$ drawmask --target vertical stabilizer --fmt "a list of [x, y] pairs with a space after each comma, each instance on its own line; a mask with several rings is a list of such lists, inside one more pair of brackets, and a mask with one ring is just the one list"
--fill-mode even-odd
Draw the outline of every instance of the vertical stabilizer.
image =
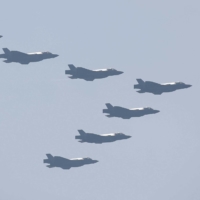
[[[45, 163], [49, 163], [51, 165], [49, 165], [50, 167], [53, 162], [53, 158], [55, 158], [50, 154], [46, 154], [46, 155], [48, 159], [44, 159], [43, 162]], [[48, 166], [47, 165], [47, 167], [48, 167]]]
[[76, 70], [76, 67], [72, 64], [68, 64], [68, 65], [71, 71], [72, 69], [72, 71]]
[[145, 84], [145, 82], [141, 79], [136, 79], [138, 83], [139, 84], [135, 84], [134, 87], [134, 89], [140, 89], [144, 88]]
[[7, 48], [3, 48], [4, 53], [6, 54], [10, 54], [10, 50]]
[[113, 107], [110, 103], [106, 103], [106, 107], [109, 109], [112, 109]]
[[143, 85], [144, 83], [145, 82], [141, 79], [136, 79], [139, 84]]
[[81, 135], [85, 135], [86, 133], [82, 130], [78, 130], [79, 134]]
[[50, 154], [46, 154], [46, 155], [48, 158], [48, 159], [52, 160], [53, 158], [54, 157]]

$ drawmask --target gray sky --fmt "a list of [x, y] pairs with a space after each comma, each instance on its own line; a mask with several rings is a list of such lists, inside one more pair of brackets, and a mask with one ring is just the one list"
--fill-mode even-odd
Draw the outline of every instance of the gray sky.
[[[1, 94], [0, 103], [0, 151], [1, 165], [0, 169], [1, 185], [0, 199], [33, 200], [37, 199], [60, 200], [72, 199], [77, 200], [111, 200], [131, 199], [140, 200], [200, 200], [200, 166], [199, 155], [200, 151], [199, 120], [199, 104], [200, 100], [199, 87], [199, 62], [200, 30], [199, 26], [200, 14], [200, 2], [196, 0], [170, 0], [166, 1], [154, 0], [132, 0], [70, 1], [28, 1], [15, 0], [1, 2], [1, 33], [0, 46], [24, 52], [47, 51], [60, 55], [59, 57], [27, 65], [22, 65], [14, 63], [8, 64], [0, 61], [0, 90]], [[64, 73], [68, 63], [92, 69], [105, 68], [114, 68], [124, 71], [125, 74], [91, 82], [68, 79]], [[136, 78], [160, 82], [182, 81], [194, 85], [191, 88], [157, 96], [150, 94], [139, 94], [133, 90], [133, 86], [136, 82]], [[128, 120], [124, 120], [116, 118], [106, 118], [102, 112], [107, 102], [129, 108], [149, 106], [162, 112], [156, 114]], [[128, 135], [133, 135], [131, 139], [103, 145], [81, 144], [74, 139], [78, 129], [99, 134], [114, 132], [122, 132]], [[99, 160], [97, 164], [64, 170], [57, 168], [47, 169], [43, 163], [46, 153], [68, 158], [89, 157]]]

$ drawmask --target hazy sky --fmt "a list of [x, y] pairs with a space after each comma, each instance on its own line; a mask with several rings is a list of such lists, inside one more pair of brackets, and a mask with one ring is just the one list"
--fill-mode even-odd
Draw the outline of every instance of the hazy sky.
[[[200, 2], [196, 0], [150, 0], [100, 0], [54, 1], [40, 0], [30, 1], [1, 1], [1, 32], [0, 47], [24, 52], [47, 51], [61, 55], [57, 58], [27, 65], [14, 63], [6, 64], [0, 60], [0, 157], [1, 161], [0, 172], [0, 200], [33, 200], [37, 199], [60, 200], [112, 200], [132, 199], [137, 200], [200, 200], [200, 162], [199, 158], [200, 150], [199, 120], [200, 84], [199, 73], [200, 62], [199, 58], [200, 42]], [[159, 96], [150, 94], [138, 94], [133, 88], [137, 78], [159, 82], [167, 82], [180, 81], [194, 85], [190, 88]], [[82, 80], [69, 80], [65, 74], [68, 63], [92, 69], [107, 68], [115, 68], [124, 72], [124, 74], [90, 82]], [[147, 106], [160, 110], [158, 114], [125, 120], [118, 118], [106, 118], [102, 112], [105, 107], [105, 103], [131, 108]], [[99, 145], [83, 143], [79, 143], [74, 139], [78, 129], [99, 134], [115, 132], [122, 132], [128, 135], [132, 135], [132, 139]], [[88, 157], [99, 160], [97, 164], [64, 170], [57, 168], [48, 169], [43, 162], [46, 153], [67, 158]]]

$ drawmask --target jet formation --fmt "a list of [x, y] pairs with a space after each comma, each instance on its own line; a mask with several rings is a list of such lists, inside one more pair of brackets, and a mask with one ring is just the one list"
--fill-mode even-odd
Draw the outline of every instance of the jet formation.
[[[108, 69], [100, 69], [92, 70], [81, 67], [76, 67], [72, 64], [68, 64], [70, 70], [65, 70], [65, 74], [70, 75], [69, 78], [72, 79], [82, 79], [88, 81], [92, 81], [98, 79], [106, 78], [110, 76], [114, 76], [122, 74], [123, 72], [112, 68]], [[28, 64], [31, 62], [38, 62], [43, 60], [57, 57], [59, 55], [48, 52], [25, 53], [18, 51], [11, 51], [7, 48], [3, 48], [4, 54], [0, 54], [0, 58], [6, 59], [2, 62], [9, 63], [13, 62], [23, 64]], [[161, 84], [149, 81], [144, 81], [141, 79], [136, 79], [138, 83], [134, 85], [134, 89], [140, 89], [136, 92], [141, 93], [151, 93], [156, 95], [160, 95], [165, 92], [172, 92], [177, 90], [191, 87], [191, 85], [180, 82], [164, 83]], [[109, 103], [106, 103], [106, 109], [103, 109], [103, 113], [106, 113], [106, 116], [110, 118], [112, 117], [116, 117], [124, 119], [129, 119], [133, 117], [140, 117], [146, 115], [155, 114], [161, 111], [155, 110], [149, 107], [137, 108], [133, 108], [129, 109], [118, 106], [113, 106]], [[69, 169], [75, 167], [79, 167], [90, 164], [94, 164], [98, 162], [98, 160], [94, 160], [90, 158], [77, 158], [69, 159], [58, 156], [53, 156], [50, 154], [46, 154], [47, 158], [42, 161], [47, 164], [46, 167], [51, 168], [58, 167], [64, 169]], [[81, 143], [93, 143], [97, 144], [108, 143], [131, 138], [131, 136], [120, 133], [111, 133], [98, 135], [93, 133], [87, 133], [82, 130], [78, 130], [79, 134], [74, 137]], [[4, 36], [0, 35], [0, 39]]]
[[106, 103], [106, 105], [107, 109], [103, 109], [103, 113], [106, 113], [110, 115], [105, 115], [110, 118], [111, 117], [117, 117], [125, 119], [129, 119], [133, 117], [139, 117], [150, 114], [155, 114], [161, 111], [157, 110], [155, 110], [149, 107], [139, 108], [135, 108], [129, 109], [118, 106], [113, 106], [109, 103]]
[[136, 79], [138, 83], [134, 85], [134, 89], [140, 89], [140, 90], [136, 92], [141, 93], [151, 93], [155, 95], [160, 95], [165, 92], [172, 92], [176, 90], [183, 89], [191, 87], [191, 85], [183, 83], [184, 82], [177, 82], [167, 83], [163, 83], [161, 84], [149, 81], [144, 81], [141, 79]]
[[90, 158], [77, 158], [69, 159], [58, 156], [53, 156], [50, 154], [46, 154], [46, 155], [48, 159], [44, 159], [43, 161], [44, 163], [48, 163], [50, 165], [47, 165], [48, 168], [59, 167], [63, 169], [69, 169], [73, 167], [80, 167], [84, 165], [97, 163], [99, 161], [95, 160], [94, 160]]
[[69, 78], [74, 79], [83, 79], [87, 81], [92, 81], [96, 79], [100, 79], [105, 78], [109, 76], [119, 75], [123, 73], [122, 71], [117, 71], [117, 70], [112, 68], [110, 69], [103, 69], [91, 70], [81, 67], [76, 67], [72, 64], [67, 65], [69, 66], [70, 70], [66, 70], [65, 73], [71, 75]]
[[131, 136], [126, 135], [122, 133], [112, 133], [99, 135], [92, 133], [87, 133], [82, 130], [78, 130], [78, 131], [80, 135], [76, 136], [75, 135], [75, 139], [79, 139], [79, 142], [82, 143], [86, 142], [89, 143], [101, 144], [103, 143], [114, 142], [118, 140], [121, 140], [131, 138]]
[[43, 60], [46, 59], [54, 58], [58, 56], [57, 54], [53, 54], [49, 52], [41, 52], [29, 53], [25, 53], [18, 51], [11, 51], [7, 48], [3, 48], [4, 54], [0, 54], [0, 58], [3, 58], [7, 59], [2, 62], [9, 63], [14, 62], [22, 64], [29, 64], [31, 62], [38, 62]]

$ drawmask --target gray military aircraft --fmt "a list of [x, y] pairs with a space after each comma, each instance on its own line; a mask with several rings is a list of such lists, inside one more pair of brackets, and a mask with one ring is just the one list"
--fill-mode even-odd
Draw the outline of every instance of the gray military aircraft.
[[48, 159], [44, 159], [43, 161], [44, 163], [48, 163], [50, 165], [47, 165], [48, 168], [59, 167], [63, 169], [69, 169], [73, 167], [80, 167], [87, 164], [93, 164], [98, 162], [97, 160], [93, 160], [90, 158], [80, 158], [68, 159], [58, 156], [53, 156], [50, 154], [46, 154], [46, 155]]
[[149, 107], [139, 108], [135, 108], [129, 109], [117, 106], [113, 106], [109, 103], [106, 103], [106, 105], [107, 109], [103, 109], [103, 113], [107, 113], [110, 115], [105, 115], [110, 118], [111, 117], [117, 117], [125, 119], [129, 119], [133, 117], [139, 117], [150, 114], [154, 114], [160, 112], [159, 110], [155, 110]]
[[80, 135], [76, 136], [75, 135], [75, 139], [80, 139], [79, 143], [80, 142], [83, 143], [85, 142], [90, 143], [103, 144], [101, 143], [113, 142], [119, 140], [127, 139], [131, 137], [131, 136], [126, 135], [122, 133], [112, 133], [99, 135], [92, 133], [86, 133], [82, 130], [78, 130], [78, 131]]
[[4, 58], [8, 60], [4, 60], [3, 62], [7, 63], [16, 62], [22, 64], [29, 64], [31, 62], [36, 62], [41, 61], [45, 59], [54, 58], [58, 56], [57, 54], [53, 54], [49, 52], [42, 52], [28, 53], [24, 53], [17, 51], [10, 51], [9, 49], [5, 48], [3, 48], [4, 54], [0, 54], [0, 58]]
[[187, 84], [180, 82], [164, 83], [161, 84], [149, 81], [144, 81], [141, 79], [136, 79], [138, 83], [134, 85], [134, 89], [140, 89], [140, 90], [136, 92], [141, 93], [143, 93], [147, 92], [148, 93], [152, 93], [156, 95], [160, 95], [165, 92], [172, 92], [176, 90], [188, 88], [192, 86], [192, 85]]
[[83, 79], [87, 81], [93, 81], [95, 79], [100, 79], [105, 78], [109, 76], [118, 75], [123, 73], [122, 71], [118, 71], [115, 69], [105, 69], [91, 70], [84, 68], [80, 67], [76, 67], [72, 64], [67, 65], [69, 66], [70, 70], [67, 70], [66, 69], [65, 74], [73, 75], [68, 77], [72, 79]]

